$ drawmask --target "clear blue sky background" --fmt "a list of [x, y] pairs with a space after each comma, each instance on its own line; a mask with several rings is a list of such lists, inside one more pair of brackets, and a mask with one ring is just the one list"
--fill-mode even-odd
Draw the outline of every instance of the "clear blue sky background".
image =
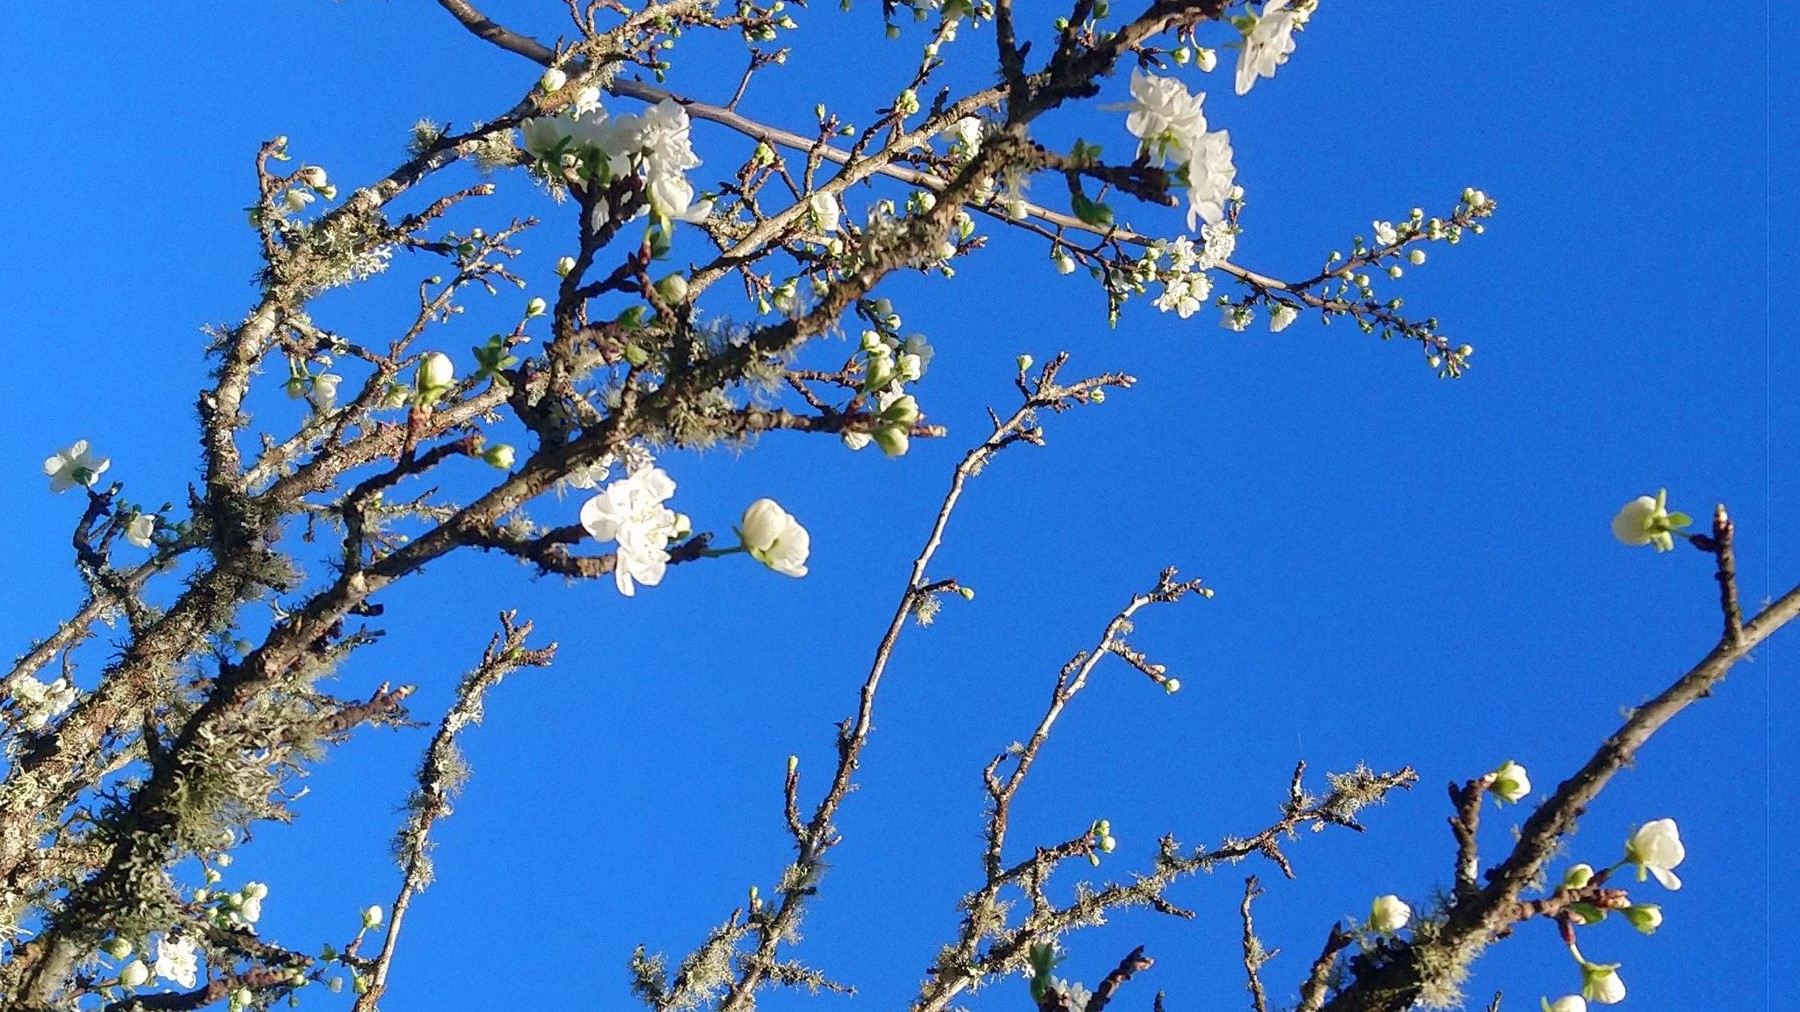
[[[1140, 1010], [1161, 987], [1172, 1011], [1245, 1007], [1235, 911], [1248, 870], [1271, 886], [1258, 908], [1272, 990], [1287, 1002], [1330, 925], [1390, 891], [1421, 904], [1451, 876], [1444, 786], [1516, 758], [1547, 793], [1620, 719], [1706, 652], [1719, 624], [1707, 557], [1624, 549], [1606, 531], [1620, 503], [1661, 486], [1697, 516], [1724, 500], [1736, 514], [1747, 600], [1799, 580], [1795, 336], [1780, 293], [1793, 291], [1795, 76], [1769, 53], [1800, 28], [1786, 4], [1698, 12], [1680, 5], [1327, 3], [1281, 73], [1237, 100], [1225, 69], [1204, 81], [1213, 128], [1229, 128], [1249, 200], [1239, 262], [1296, 276], [1380, 218], [1446, 211], [1467, 184], [1501, 200], [1490, 231], [1385, 287], [1478, 348], [1467, 380], [1436, 382], [1413, 350], [1303, 318], [1283, 335], [1225, 333], [1210, 310], [1185, 323], [1137, 303], [1112, 331], [1093, 285], [1055, 274], [1039, 246], [1002, 237], [949, 282], [903, 279], [889, 293], [939, 350], [920, 400], [952, 436], [893, 462], [822, 438], [771, 437], [750, 452], [664, 458], [697, 525], [723, 531], [751, 498], [775, 495], [814, 531], [813, 575], [790, 582], [739, 558], [682, 568], [630, 601], [605, 584], [566, 587], [494, 558], [456, 558], [388, 597], [388, 637], [344, 668], [337, 688], [361, 696], [385, 679], [420, 683], [413, 714], [433, 722], [507, 606], [562, 644], [558, 666], [505, 683], [466, 742], [476, 776], [438, 837], [440, 882], [415, 903], [384, 1008], [624, 1007], [624, 960], [639, 942], [678, 958], [758, 883], [767, 893], [788, 856], [778, 808], [785, 759], [796, 752], [813, 791], [955, 458], [984, 432], [984, 406], [1007, 406], [1012, 358], [1071, 350], [1076, 370], [1129, 370], [1143, 382], [1100, 408], [1051, 419], [1047, 449], [1009, 453], [974, 485], [934, 570], [980, 592], [904, 638], [800, 957], [861, 991], [816, 1007], [892, 1010], [905, 1002], [976, 880], [982, 761], [1029, 730], [1058, 667], [1165, 564], [1208, 579], [1217, 598], [1144, 614], [1136, 638], [1187, 685], [1174, 698], [1117, 664], [1076, 703], [1022, 801], [1014, 840], [1050, 842], [1107, 816], [1122, 844], [1103, 872], [1144, 867], [1165, 830], [1192, 844], [1256, 830], [1274, 816], [1292, 767], [1416, 766], [1421, 787], [1366, 816], [1369, 831], [1293, 841], [1297, 882], [1254, 864], [1176, 888], [1194, 923], [1133, 914], [1071, 940], [1067, 975], [1092, 982], [1139, 942], [1160, 962], [1121, 999]], [[419, 116], [464, 123], [505, 110], [537, 76], [531, 65], [475, 41], [431, 4], [288, 0], [243, 6], [155, 5], [120, 15], [25, 2], [0, 30], [4, 121], [0, 318], [12, 364], [12, 436], [0, 450], [13, 536], [0, 593], [0, 633], [20, 650], [78, 601], [66, 537], [81, 504], [44, 491], [42, 457], [79, 437], [94, 441], [137, 502], [181, 501], [196, 475], [193, 400], [206, 379], [199, 325], [234, 322], [253, 298], [252, 153], [277, 132], [347, 189], [388, 170]], [[1571, 858], [1609, 863], [1633, 824], [1673, 816], [1689, 849], [1680, 894], [1642, 887], [1668, 915], [1654, 939], [1613, 920], [1582, 935], [1591, 958], [1622, 962], [1631, 1008], [1761, 1009], [1793, 1000], [1789, 948], [1795, 632], [1787, 634], [1650, 746], [1583, 821]], [[362, 733], [314, 774], [296, 826], [260, 829], [233, 871], [270, 882], [265, 933], [302, 950], [353, 934], [359, 907], [390, 901], [397, 879], [386, 848], [427, 731]], [[865, 123], [917, 46], [883, 42], [875, 3], [803, 12], [793, 60], [754, 83], [745, 110], [802, 130], [820, 100]], [[1469, 993], [1521, 1010], [1579, 985], [1549, 923], [1531, 924], [1480, 964]], [[574, 225], [516, 172], [480, 221], [539, 214], [523, 268], [545, 294]], [[384, 341], [427, 264], [400, 258], [377, 292], [322, 299], [321, 324]], [[726, 99], [741, 60], [684, 43], [671, 84], [702, 99]], [[517, 312], [526, 295], [509, 292], [428, 340], [459, 357]], [[1041, 133], [1130, 150], [1121, 115], [1087, 110], [1054, 118]], [[564, 30], [560, 2], [508, 0], [489, 13], [546, 40]], [[700, 185], [738, 165], [745, 141], [699, 126]], [[954, 51], [959, 83], [987, 81], [992, 37], [983, 29]], [[1133, 208], [1122, 215], [1150, 232], [1179, 229], [1176, 213]], [[1026, 1008], [1017, 981], [972, 999], [979, 1008]], [[1486, 852], [1499, 854], [1517, 814], [1488, 812]], [[538, 514], [566, 524], [579, 499]]]

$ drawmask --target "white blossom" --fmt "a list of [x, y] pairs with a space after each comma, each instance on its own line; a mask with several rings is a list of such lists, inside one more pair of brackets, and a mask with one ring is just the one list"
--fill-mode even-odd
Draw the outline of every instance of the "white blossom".
[[1270, 314], [1269, 325], [1271, 332], [1279, 333], [1286, 329], [1299, 315], [1298, 308], [1286, 302], [1278, 302]]
[[620, 594], [633, 597], [636, 584], [657, 585], [663, 577], [669, 556], [666, 547], [669, 541], [685, 532], [684, 518], [663, 505], [675, 493], [675, 482], [658, 467], [645, 467], [612, 484], [584, 504], [580, 512], [581, 525], [598, 541], [616, 540], [614, 578]]
[[188, 989], [195, 987], [198, 979], [197, 957], [195, 943], [185, 938], [176, 939], [165, 936], [159, 943], [157, 958], [153, 968], [155, 976], [173, 981]]
[[1201, 220], [1216, 226], [1224, 220], [1224, 203], [1231, 196], [1235, 171], [1228, 130], [1202, 134], [1196, 139], [1187, 168], [1188, 172], [1189, 229], [1197, 229]]
[[1393, 224], [1388, 221], [1379, 220], [1371, 222], [1375, 240], [1379, 246], [1390, 246], [1398, 242], [1398, 234]]
[[11, 691], [21, 710], [23, 722], [27, 729], [38, 730], [46, 726], [50, 721], [73, 705], [78, 693], [66, 676], [60, 677], [47, 684], [26, 673], [12, 681]]
[[1693, 522], [1686, 514], [1668, 512], [1666, 504], [1666, 490], [1660, 490], [1656, 497], [1641, 496], [1627, 503], [1612, 520], [1612, 531], [1615, 537], [1623, 543], [1632, 546], [1653, 545], [1659, 553], [1673, 550], [1675, 532]]
[[842, 212], [840, 205], [835, 195], [827, 191], [815, 191], [808, 200], [809, 213], [817, 230], [826, 233], [838, 231]]
[[1255, 314], [1247, 306], [1226, 305], [1221, 307], [1221, 327], [1237, 332], [1244, 332], [1253, 320]]
[[54, 493], [61, 493], [77, 485], [91, 486], [110, 465], [110, 458], [101, 458], [92, 452], [87, 440], [78, 440], [67, 448], [57, 451], [55, 455], [45, 460], [43, 470], [50, 479], [50, 490]]
[[738, 527], [741, 544], [752, 556], [774, 571], [793, 577], [805, 577], [807, 570], [805, 564], [810, 548], [810, 536], [804, 527], [791, 515], [787, 513], [772, 499], [762, 498], [751, 504], [745, 511]]
[[1166, 281], [1163, 293], [1152, 302], [1156, 309], [1166, 312], [1173, 309], [1181, 319], [1187, 319], [1200, 309], [1210, 290], [1210, 282], [1205, 275], [1182, 275]]
[[1489, 789], [1496, 797], [1504, 801], [1516, 803], [1531, 793], [1531, 784], [1526, 768], [1512, 760], [1508, 760], [1492, 774], [1494, 778]]
[[1176, 161], [1185, 161], [1208, 127], [1203, 111], [1204, 94], [1191, 94], [1178, 79], [1145, 74], [1140, 67], [1133, 69], [1130, 86], [1133, 101], [1128, 105], [1127, 130], [1140, 139], [1140, 152], [1148, 155], [1153, 165], [1163, 165], [1166, 156], [1173, 154]]
[[984, 130], [984, 121], [978, 116], [965, 116], [940, 133], [940, 137], [950, 140], [965, 156], [974, 154], [980, 147]]
[[1311, 3], [1301, 2], [1298, 10], [1290, 9], [1290, 0], [1272, 0], [1264, 6], [1254, 25], [1246, 35], [1236, 71], [1235, 91], [1240, 96], [1247, 93], [1258, 78], [1272, 78], [1277, 68], [1284, 63], [1295, 48], [1293, 32], [1306, 21], [1311, 12]]
[[334, 407], [342, 377], [335, 374], [322, 373], [312, 377], [308, 399], [319, 412], [330, 412]]
[[1395, 895], [1389, 894], [1378, 897], [1373, 901], [1368, 925], [1370, 929], [1387, 935], [1400, 931], [1410, 922], [1413, 912], [1409, 905]]
[[138, 548], [149, 548], [152, 544], [152, 537], [158, 522], [158, 517], [153, 514], [139, 513], [130, 520], [125, 529], [124, 534], [127, 541]]
[[1599, 1004], [1613, 1004], [1623, 1001], [1626, 995], [1625, 984], [1615, 971], [1620, 964], [1590, 964], [1583, 962], [1584, 983], [1581, 995], [1587, 1000]]
[[1552, 1002], [1547, 999], [1541, 998], [1541, 1004], [1544, 1012], [1587, 1012], [1587, 1003], [1581, 995], [1569, 995]]
[[1671, 890], [1679, 890], [1682, 884], [1673, 871], [1685, 858], [1685, 849], [1679, 838], [1678, 828], [1674, 820], [1665, 818], [1652, 821], [1638, 828], [1626, 843], [1626, 861], [1638, 866], [1638, 881], [1643, 881], [1647, 872], [1655, 877], [1660, 884]]

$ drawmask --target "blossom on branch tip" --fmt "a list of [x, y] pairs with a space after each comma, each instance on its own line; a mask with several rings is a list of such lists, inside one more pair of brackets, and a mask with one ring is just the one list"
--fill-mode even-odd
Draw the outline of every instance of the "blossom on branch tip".
[[371, 905], [362, 911], [361, 918], [364, 929], [372, 929], [380, 925], [383, 919], [383, 908], [378, 905]]
[[804, 527], [791, 515], [787, 513], [772, 499], [762, 498], [751, 504], [745, 511], [737, 528], [741, 545], [754, 558], [776, 572], [797, 578], [807, 575], [805, 563], [810, 549], [810, 536]]
[[1271, 312], [1269, 323], [1271, 332], [1279, 333], [1286, 329], [1297, 317], [1299, 313], [1298, 308], [1285, 302], [1279, 302]]
[[1656, 878], [1661, 885], [1671, 890], [1679, 890], [1682, 884], [1673, 871], [1685, 858], [1685, 849], [1679, 838], [1678, 828], [1674, 820], [1665, 818], [1647, 823], [1637, 829], [1628, 840], [1626, 846], [1626, 861], [1638, 867], [1638, 879], [1641, 883], [1648, 873]]
[[1413, 912], [1410, 906], [1395, 895], [1389, 894], [1378, 897], [1373, 901], [1368, 926], [1371, 930], [1384, 934], [1392, 934], [1402, 929], [1410, 922]]
[[1629, 546], [1653, 545], [1659, 553], [1673, 550], [1675, 533], [1692, 522], [1692, 518], [1683, 513], [1669, 513], [1667, 509], [1667, 489], [1661, 489], [1655, 497], [1641, 496], [1625, 504], [1611, 521], [1611, 529], [1616, 539]]
[[1502, 801], [1516, 803], [1531, 793], [1531, 785], [1526, 769], [1512, 760], [1508, 760], [1492, 774], [1493, 778], [1488, 790]]
[[57, 451], [55, 455], [45, 460], [43, 471], [50, 479], [50, 490], [54, 493], [61, 493], [77, 485], [91, 486], [110, 465], [110, 459], [99, 457], [91, 451], [88, 441], [78, 440], [67, 448]]
[[1581, 995], [1587, 1000], [1599, 1004], [1614, 1004], [1622, 1001], [1626, 995], [1625, 985], [1616, 972], [1619, 964], [1593, 964], [1583, 961], [1582, 966], [1584, 981]]
[[1247, 93], [1258, 78], [1273, 78], [1278, 67], [1285, 63], [1295, 47], [1293, 34], [1310, 16], [1312, 4], [1304, 0], [1290, 7], [1290, 0], [1269, 0], [1252, 26], [1246, 32], [1236, 72], [1235, 89], [1239, 96]]

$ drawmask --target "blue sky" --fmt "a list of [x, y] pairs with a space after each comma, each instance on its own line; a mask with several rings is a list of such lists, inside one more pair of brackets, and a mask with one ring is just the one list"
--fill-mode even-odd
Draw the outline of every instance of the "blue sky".
[[[1144, 1008], [1159, 987], [1175, 1011], [1243, 1003], [1235, 914], [1244, 873], [1263, 876], [1258, 926], [1283, 953], [1264, 974], [1287, 1001], [1331, 924], [1388, 891], [1422, 903], [1450, 878], [1444, 785], [1518, 759], [1545, 794], [1620, 720], [1706, 652], [1718, 626], [1707, 557], [1624, 549], [1606, 531], [1619, 504], [1660, 487], [1697, 516], [1723, 500], [1737, 516], [1746, 600], [1800, 580], [1793, 502], [1800, 491], [1793, 328], [1774, 294], [1793, 290], [1794, 74], [1769, 49], [1800, 25], [1780, 4], [1700, 17], [1664, 5], [1517, 5], [1500, 14], [1451, 4], [1326, 2], [1287, 67], [1240, 100], [1224, 71], [1202, 78], [1211, 125], [1230, 129], [1248, 202], [1237, 262], [1297, 276], [1377, 219], [1446, 211], [1470, 184], [1501, 201], [1491, 229], [1384, 287], [1478, 348], [1466, 380], [1436, 381], [1413, 349], [1305, 318], [1281, 335], [1224, 332], [1210, 311], [1183, 322], [1138, 302], [1112, 330], [1095, 286], [1054, 272], [1041, 247], [1003, 235], [946, 281], [902, 277], [885, 294], [939, 349], [920, 402], [952, 435], [893, 462], [822, 438], [770, 437], [748, 451], [664, 457], [698, 526], [724, 531], [749, 500], [772, 494], [813, 530], [812, 575], [790, 582], [737, 557], [680, 569], [632, 601], [482, 557], [450, 559], [389, 597], [387, 637], [343, 668], [336, 687], [361, 696], [383, 680], [419, 682], [413, 715], [433, 722], [507, 606], [562, 645], [558, 665], [503, 684], [465, 745], [476, 775], [438, 837], [439, 882], [414, 904], [384, 1008], [618, 1005], [634, 945], [681, 955], [758, 883], [767, 893], [788, 856], [778, 805], [786, 756], [822, 781], [833, 741], [957, 456], [985, 433], [985, 406], [1008, 407], [1013, 357], [1071, 351], [1074, 371], [1127, 370], [1141, 383], [1100, 407], [1049, 419], [1047, 448], [1009, 452], [973, 485], [934, 569], [979, 591], [903, 639], [838, 852], [797, 954], [861, 992], [818, 1005], [886, 1009], [905, 1002], [977, 879], [981, 762], [1028, 731], [1059, 666], [1166, 564], [1207, 580], [1218, 596], [1144, 614], [1134, 639], [1184, 680], [1173, 698], [1118, 664], [1076, 702], [1022, 800], [1015, 840], [1052, 842], [1104, 816], [1122, 843], [1102, 873], [1143, 868], [1164, 831], [1192, 844], [1256, 830], [1274, 816], [1292, 767], [1415, 766], [1421, 786], [1366, 816], [1369, 833], [1309, 835], [1289, 847], [1299, 880], [1251, 864], [1176, 888], [1194, 923], [1133, 914], [1071, 940], [1067, 974], [1093, 982], [1139, 942], [1160, 962], [1121, 998]], [[58, 5], [25, 3], [0, 37], [12, 157], [0, 160], [0, 208], [15, 230], [1, 251], [0, 317], [14, 355], [14, 437], [0, 450], [17, 535], [0, 597], [0, 631], [21, 650], [77, 602], [67, 537], [80, 504], [44, 491], [39, 462], [78, 437], [93, 441], [136, 502], [182, 501], [196, 474], [193, 399], [206, 380], [199, 326], [233, 321], [253, 299], [252, 153], [276, 132], [346, 189], [387, 170], [420, 116], [463, 123], [504, 111], [537, 76], [530, 65], [475, 41], [431, 5], [281, 0], [223, 15], [194, 6], [77, 21]], [[1611, 921], [1582, 935], [1589, 956], [1622, 963], [1632, 1008], [1683, 1007], [1703, 984], [1712, 1008], [1769, 1008], [1794, 986], [1772, 972], [1794, 896], [1785, 868], [1795, 649], [1784, 637], [1656, 740], [1583, 820], [1570, 859], [1610, 863], [1633, 824], [1677, 818], [1690, 856], [1653, 939]], [[387, 842], [427, 731], [363, 733], [315, 772], [295, 825], [260, 829], [233, 868], [271, 883], [264, 931], [301, 950], [353, 934], [358, 908], [393, 897]], [[883, 41], [874, 3], [801, 12], [793, 60], [753, 83], [744, 111], [800, 130], [820, 100], [864, 123], [918, 43]], [[1579, 984], [1550, 924], [1530, 924], [1479, 965], [1469, 993], [1520, 1009]], [[511, 172], [485, 221], [539, 214], [522, 269], [544, 294], [574, 231], [567, 214]], [[321, 323], [383, 336], [428, 265], [401, 261], [373, 290], [321, 299]], [[682, 45], [670, 86], [712, 102], [728, 98], [740, 61]], [[1052, 117], [1039, 136], [1130, 150], [1122, 114], [1087, 108]], [[525, 299], [507, 292], [432, 338], [461, 359]], [[561, 3], [509, 0], [488, 13], [547, 40], [563, 28]], [[697, 181], [731, 172], [748, 148], [741, 138], [701, 125]], [[992, 42], [984, 29], [962, 44], [951, 82], [984, 84]], [[1121, 214], [1146, 231], [1179, 230], [1177, 213], [1137, 207]], [[1021, 1008], [1022, 983], [975, 996], [977, 1007]], [[1497, 855], [1515, 810], [1488, 811], [1484, 841]], [[574, 499], [540, 508], [547, 523], [573, 520]]]

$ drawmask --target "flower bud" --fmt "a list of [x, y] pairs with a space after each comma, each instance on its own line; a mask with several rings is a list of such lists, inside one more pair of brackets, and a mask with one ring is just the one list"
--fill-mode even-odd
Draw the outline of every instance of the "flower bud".
[[574, 269], [576, 265], [576, 261], [574, 257], [570, 256], [563, 256], [556, 261], [555, 270], [559, 277], [567, 277]]
[[1162, 684], [1166, 693], [1172, 695], [1181, 690], [1181, 683], [1179, 679], [1175, 678], [1166, 678]]
[[454, 366], [448, 356], [440, 352], [431, 352], [422, 358], [417, 369], [415, 380], [415, 389], [422, 403], [429, 403], [441, 397], [454, 382]]
[[489, 465], [504, 471], [510, 471], [513, 466], [515, 458], [515, 448], [509, 444], [496, 444], [485, 449], [482, 454], [482, 459]]
[[547, 310], [547, 302], [541, 297], [534, 297], [528, 301], [526, 309], [526, 318], [533, 318], [544, 315]]
[[686, 302], [689, 294], [689, 283], [687, 277], [683, 274], [678, 272], [671, 274], [656, 282], [656, 289], [663, 300], [673, 306]]
[[567, 74], [559, 68], [551, 67], [545, 71], [538, 84], [539, 88], [546, 93], [552, 93], [561, 89], [567, 83]]
[[1016, 361], [1017, 367], [1020, 373], [1024, 373], [1028, 371], [1034, 363], [1033, 357], [1028, 354], [1021, 354]]
[[1563, 888], [1574, 890], [1585, 888], [1596, 872], [1590, 865], [1581, 862], [1569, 868], [1565, 873], [1561, 883]]
[[1197, 67], [1204, 72], [1210, 72], [1215, 68], [1217, 61], [1217, 54], [1215, 50], [1202, 47], [1197, 50]]
[[100, 945], [100, 951], [111, 958], [117, 960], [125, 959], [132, 953], [133, 948], [130, 942], [124, 938], [115, 936]]
[[127, 988], [137, 988], [143, 986], [149, 981], [151, 976], [150, 969], [142, 959], [133, 959], [120, 970], [119, 983]]
[[965, 586], [958, 586], [957, 593], [966, 601], [974, 601], [977, 592], [973, 588]]
[[1635, 904], [1619, 912], [1638, 931], [1647, 935], [1653, 934], [1663, 921], [1663, 914], [1658, 904]]
[[371, 905], [361, 912], [362, 926], [366, 929], [373, 929], [382, 923], [383, 917], [383, 908], [378, 905]]
[[1419, 266], [1426, 262], [1427, 258], [1426, 250], [1420, 249], [1414, 249], [1409, 252], [1408, 257], [1410, 263], [1415, 266]]
[[307, 166], [299, 169], [296, 175], [299, 181], [315, 189], [324, 188], [328, 183], [326, 170], [318, 166]]
[[1541, 998], [1541, 1005], [1544, 1012], [1587, 1012], [1586, 1000], [1579, 995], [1567, 995], [1552, 1003], [1546, 998]]
[[910, 441], [906, 425], [884, 425], [877, 428], [873, 434], [873, 438], [884, 454], [890, 457], [902, 456], [908, 451]]

